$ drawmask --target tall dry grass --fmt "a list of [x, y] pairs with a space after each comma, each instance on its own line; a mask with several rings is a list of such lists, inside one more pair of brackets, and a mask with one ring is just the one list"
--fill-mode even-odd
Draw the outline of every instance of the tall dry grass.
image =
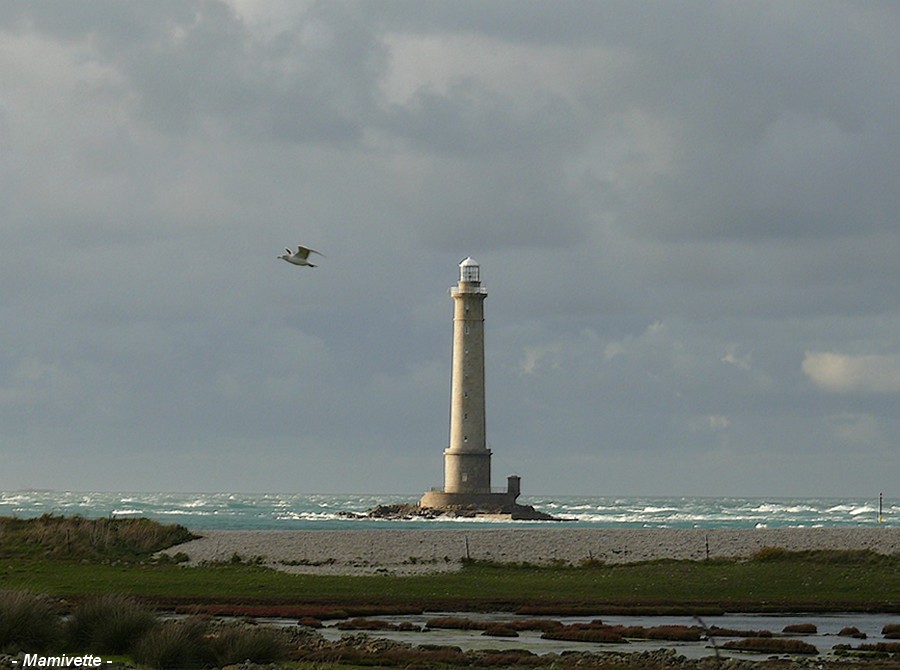
[[62, 629], [56, 605], [46, 596], [29, 591], [15, 591], [5, 590], [0, 592], [0, 653], [17, 653], [23, 651], [34, 653], [48, 651], [57, 647], [61, 640]]
[[165, 525], [146, 518], [113, 519], [109, 518], [89, 519], [77, 516], [45, 515], [27, 520], [0, 516], [0, 558], [22, 558], [26, 557], [95, 560], [123, 560], [145, 558], [153, 553], [188, 540], [194, 537], [186, 528], [178, 525]]
[[66, 623], [66, 636], [72, 648], [98, 654], [122, 654], [130, 650], [138, 640], [156, 625], [156, 616], [133, 598], [122, 595], [104, 595], [92, 598], [76, 605]]

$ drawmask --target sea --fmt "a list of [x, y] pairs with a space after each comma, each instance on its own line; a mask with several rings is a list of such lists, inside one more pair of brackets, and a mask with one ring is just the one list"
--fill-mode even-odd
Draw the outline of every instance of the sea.
[[[47, 514], [99, 518], [123, 518], [146, 517], [166, 523], [178, 523], [192, 530], [325, 530], [461, 528], [495, 528], [499, 526], [545, 526], [559, 523], [551, 521], [512, 521], [482, 518], [389, 520], [350, 517], [363, 514], [380, 504], [415, 503], [420, 495], [400, 494], [336, 494], [211, 492], [203, 493], [20, 490], [0, 492], [0, 516], [30, 518]], [[565, 521], [565, 527], [596, 528], [732, 528], [852, 527], [900, 527], [900, 499], [881, 499], [878, 494], [869, 498], [795, 498], [524, 496], [518, 500]]]

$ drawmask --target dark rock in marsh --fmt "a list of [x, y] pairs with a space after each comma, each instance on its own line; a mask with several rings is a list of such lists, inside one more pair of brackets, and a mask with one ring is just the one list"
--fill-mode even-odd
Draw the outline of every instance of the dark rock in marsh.
[[341, 630], [393, 631], [421, 632], [421, 627], [415, 625], [407, 622], [396, 624], [377, 619], [359, 618], [354, 618], [335, 624], [335, 627]]
[[866, 639], [867, 635], [859, 630], [857, 627], [851, 626], [842, 628], [837, 635], [844, 637], [850, 637], [858, 639]]
[[722, 649], [765, 654], [805, 654], [814, 655], [818, 654], [818, 650], [815, 646], [799, 640], [776, 638], [745, 638], [729, 641], [722, 645]]
[[526, 649], [517, 649], [485, 649], [481, 651], [482, 655], [490, 658], [491, 657], [506, 656], [512, 658], [533, 658], [537, 656], [536, 652]]
[[462, 649], [460, 647], [451, 645], [427, 644], [418, 645], [418, 649], [425, 651], [434, 651], [447, 652], [462, 653]]
[[784, 627], [782, 631], [783, 633], [788, 634], [809, 635], [818, 633], [816, 624], [806, 623], [801, 623], [799, 624], [792, 624]]
[[711, 637], [772, 637], [771, 631], [765, 630], [752, 630], [732, 629], [715, 626], [711, 626], [708, 630], [708, 635]]

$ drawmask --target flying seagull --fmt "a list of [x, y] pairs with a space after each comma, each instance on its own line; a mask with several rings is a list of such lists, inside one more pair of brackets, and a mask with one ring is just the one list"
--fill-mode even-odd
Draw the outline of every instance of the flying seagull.
[[301, 266], [318, 267], [312, 263], [308, 262], [308, 258], [311, 253], [317, 254], [324, 257], [324, 255], [317, 251], [303, 246], [298, 246], [296, 252], [294, 252], [289, 248], [285, 248], [286, 254], [277, 257], [292, 264]]

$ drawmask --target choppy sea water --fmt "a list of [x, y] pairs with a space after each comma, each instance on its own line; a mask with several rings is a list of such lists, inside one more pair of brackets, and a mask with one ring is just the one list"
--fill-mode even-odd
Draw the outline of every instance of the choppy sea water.
[[[178, 523], [193, 529], [272, 530], [407, 528], [459, 528], [461, 524], [522, 525], [547, 525], [555, 522], [517, 522], [464, 519], [452, 520], [380, 520], [343, 518], [342, 513], [363, 513], [379, 504], [414, 503], [419, 495], [399, 494], [330, 494], [109, 492], [35, 491], [0, 491], [0, 516], [33, 517], [45, 514], [78, 515], [90, 518], [105, 517], [148, 517], [168, 523]], [[870, 499], [843, 498], [610, 497], [550, 496], [521, 497], [519, 501], [568, 521], [566, 527], [649, 528], [859, 527], [900, 526], [900, 500], [884, 498], [879, 519], [879, 500], [877, 495]]]

